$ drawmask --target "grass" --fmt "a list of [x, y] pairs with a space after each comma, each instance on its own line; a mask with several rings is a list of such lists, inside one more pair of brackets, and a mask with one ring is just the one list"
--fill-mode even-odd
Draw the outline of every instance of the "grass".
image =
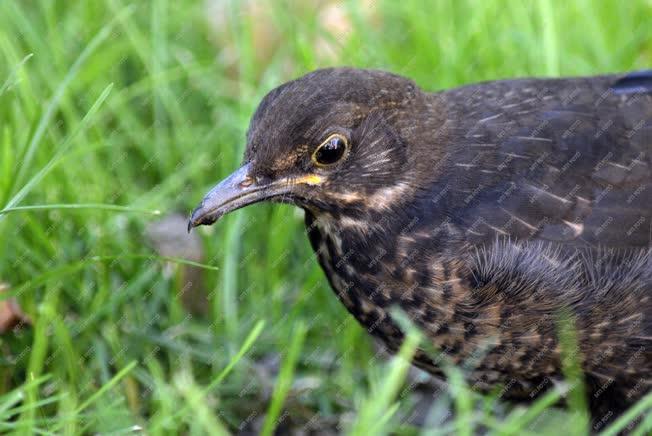
[[[129, 434], [215, 434], [253, 430], [267, 434], [299, 427], [367, 434], [371, 431], [404, 434], [471, 434], [482, 429], [494, 434], [531, 434], [578, 428], [575, 410], [565, 412], [551, 407], [561, 394], [554, 391], [527, 408], [502, 403], [498, 397], [474, 394], [453, 369], [453, 386], [432, 399], [424, 428], [415, 428], [405, 419], [420, 396], [416, 385], [404, 386], [405, 361], [379, 359], [368, 337], [333, 297], [302, 233], [302, 216], [289, 206], [260, 205], [228, 216], [218, 226], [200, 231], [205, 254], [201, 263], [161, 256], [147, 243], [146, 230], [156, 214], [187, 213], [213, 183], [230, 172], [240, 161], [249, 117], [262, 96], [277, 84], [318, 67], [341, 64], [388, 69], [411, 77], [430, 90], [483, 80], [528, 75], [581, 75], [649, 68], [652, 64], [652, 4], [648, 1], [629, 2], [576, 0], [531, 2], [378, 0], [371, 9], [351, 0], [341, 3], [339, 18], [326, 22], [314, 7], [294, 2], [263, 2], [262, 9], [227, 0], [220, 12], [206, 13], [206, 2], [158, 0], [152, 2], [7, 0], [0, 3], [0, 280], [7, 282], [34, 325], [0, 337], [0, 431], [22, 434]], [[210, 307], [204, 316], [189, 316], [177, 295], [178, 278], [190, 264], [201, 269]], [[646, 398], [606, 432], [614, 435], [651, 406]], [[649, 414], [637, 430], [642, 435], [652, 427]], [[415, 345], [411, 338], [401, 352], [409, 357]], [[331, 31], [341, 27], [351, 29], [347, 35]]]

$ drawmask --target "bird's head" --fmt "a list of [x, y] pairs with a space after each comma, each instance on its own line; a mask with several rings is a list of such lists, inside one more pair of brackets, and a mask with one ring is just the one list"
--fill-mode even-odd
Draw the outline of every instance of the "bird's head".
[[278, 87], [265, 96], [252, 118], [247, 135], [247, 145], [243, 165], [211, 190], [192, 214], [188, 228], [212, 223], [228, 212], [264, 200], [293, 203], [316, 212], [327, 210], [341, 210], [350, 207], [360, 208], [373, 203], [378, 206], [402, 195], [410, 183], [410, 144], [405, 138], [405, 131], [413, 128], [407, 115], [423, 95], [412, 81], [386, 72], [345, 68], [319, 70]]

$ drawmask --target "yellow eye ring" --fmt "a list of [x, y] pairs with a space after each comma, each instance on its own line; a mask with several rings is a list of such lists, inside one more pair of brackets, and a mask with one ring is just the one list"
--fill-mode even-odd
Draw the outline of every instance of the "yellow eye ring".
[[348, 152], [349, 146], [347, 138], [340, 134], [332, 134], [316, 148], [312, 155], [311, 159], [314, 164], [321, 167], [330, 166], [342, 160]]

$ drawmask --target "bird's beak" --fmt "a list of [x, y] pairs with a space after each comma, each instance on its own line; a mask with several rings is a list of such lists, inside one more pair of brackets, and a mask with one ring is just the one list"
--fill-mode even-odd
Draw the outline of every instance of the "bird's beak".
[[226, 178], [220, 182], [207, 193], [198, 207], [193, 211], [188, 224], [188, 230], [201, 225], [209, 225], [215, 222], [221, 217], [227, 213], [240, 208], [266, 199], [270, 196], [269, 184], [258, 185], [250, 175], [250, 164], [245, 164]]
[[247, 163], [219, 183], [208, 192], [198, 207], [193, 211], [188, 224], [188, 231], [200, 225], [210, 225], [227, 213], [251, 204], [275, 197], [291, 194], [293, 187], [297, 184], [314, 184], [318, 181], [316, 176], [307, 176], [302, 178], [282, 179], [265, 182], [256, 182], [255, 178], [250, 175], [251, 165]]

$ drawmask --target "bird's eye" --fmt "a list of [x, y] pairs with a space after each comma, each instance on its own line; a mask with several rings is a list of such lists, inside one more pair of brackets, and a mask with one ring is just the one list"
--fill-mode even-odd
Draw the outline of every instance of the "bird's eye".
[[337, 133], [328, 137], [315, 151], [312, 156], [312, 161], [321, 166], [334, 164], [343, 158], [347, 150], [348, 144], [347, 139]]

